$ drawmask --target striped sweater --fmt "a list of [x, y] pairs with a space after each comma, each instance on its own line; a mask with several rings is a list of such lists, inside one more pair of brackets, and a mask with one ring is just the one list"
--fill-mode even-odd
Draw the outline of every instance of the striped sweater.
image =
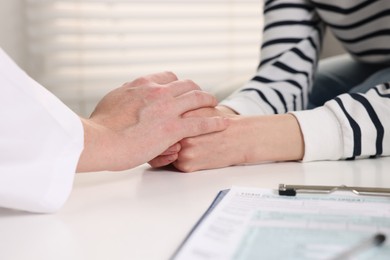
[[363, 62], [376, 63], [390, 63], [390, 1], [381, 0], [269, 0], [264, 3], [264, 30], [260, 64], [256, 74], [252, 80], [221, 103], [244, 115], [260, 115], [286, 113], [293, 113], [299, 121], [305, 142], [305, 150], [304, 161], [350, 159], [390, 155], [390, 84], [386, 82], [371, 88], [366, 94], [343, 94], [315, 109], [303, 111], [308, 102], [308, 95], [311, 89], [321, 47], [325, 27], [327, 26], [341, 42], [346, 50], [355, 58]]

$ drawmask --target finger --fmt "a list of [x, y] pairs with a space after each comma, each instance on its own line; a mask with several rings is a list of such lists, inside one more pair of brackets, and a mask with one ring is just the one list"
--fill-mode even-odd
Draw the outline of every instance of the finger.
[[217, 106], [216, 108], [212, 107], [202, 108], [190, 111], [182, 115], [184, 117], [190, 117], [209, 116], [209, 117], [216, 116], [229, 117], [233, 117], [237, 115], [234, 111], [227, 108], [225, 109], [221, 106]]
[[167, 155], [171, 155], [179, 152], [181, 148], [181, 147], [180, 143], [177, 143], [171, 146], [161, 154], [160, 155], [160, 156]]
[[183, 122], [181, 129], [183, 131], [182, 136], [182, 138], [197, 136], [207, 134], [209, 133], [223, 131], [229, 126], [230, 122], [228, 118], [218, 117], [193, 117], [191, 118], [184, 118], [182, 122]]
[[184, 118], [189, 117], [211, 117], [223, 115], [217, 109], [209, 107], [205, 108], [202, 108], [194, 110], [187, 112], [182, 115]]
[[175, 154], [167, 155], [162, 156], [162, 155], [155, 158], [150, 161], [149, 164], [152, 166], [150, 167], [156, 168], [166, 166], [174, 162], [178, 157], [178, 153]]
[[178, 80], [177, 76], [174, 73], [170, 72], [160, 72], [162, 73], [157, 73], [144, 76], [140, 77], [136, 79], [131, 82], [125, 83], [124, 86], [132, 88], [135, 87], [145, 86], [149, 86], [153, 83], [160, 85], [164, 85]]
[[189, 111], [195, 110], [200, 108], [209, 107], [215, 107], [217, 104], [217, 99], [212, 95], [203, 91], [195, 90], [194, 90], [177, 97], [177, 102], [175, 107], [177, 110], [178, 114], [183, 114]]
[[201, 90], [201, 89], [197, 84], [190, 80], [178, 80], [167, 84], [167, 86], [172, 96], [176, 97], [191, 91], [196, 90]]
[[219, 105], [215, 108], [222, 113], [226, 115], [238, 115], [239, 113], [229, 107], [223, 105]]
[[178, 80], [177, 76], [172, 72], [167, 71], [163, 72], [152, 74], [145, 76], [145, 78], [149, 79], [149, 80], [158, 84], [164, 85], [169, 83], [177, 81]]
[[175, 160], [177, 161], [172, 162], [173, 166], [177, 169], [182, 172], [188, 173], [193, 172], [199, 170], [201, 170], [201, 166], [200, 168], [199, 165], [194, 164], [190, 162], [183, 162], [179, 160]]

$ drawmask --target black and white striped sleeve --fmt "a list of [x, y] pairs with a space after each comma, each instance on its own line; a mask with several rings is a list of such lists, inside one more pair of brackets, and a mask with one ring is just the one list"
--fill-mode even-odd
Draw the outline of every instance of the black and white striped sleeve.
[[370, 89], [366, 94], [343, 94], [328, 102], [323, 106], [312, 110], [292, 112], [298, 120], [303, 134], [305, 145], [305, 155], [302, 161], [331, 160], [364, 158], [390, 155], [390, 83], [384, 83]]
[[227, 106], [244, 115], [265, 114], [276, 114], [303, 109], [307, 106], [308, 97], [321, 46], [324, 27], [323, 23], [316, 13], [313, 5], [304, 0], [267, 0], [264, 5], [264, 19], [263, 40], [261, 48], [261, 61], [256, 74], [252, 80], [221, 103], [223, 105]]

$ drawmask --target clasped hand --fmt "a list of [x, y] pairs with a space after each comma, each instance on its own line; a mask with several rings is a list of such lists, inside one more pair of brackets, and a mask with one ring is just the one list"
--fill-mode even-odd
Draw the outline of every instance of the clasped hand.
[[217, 106], [217, 100], [211, 95], [202, 91], [194, 82], [186, 80], [178, 80], [174, 73], [164, 72], [143, 77], [122, 86], [110, 92], [99, 102], [89, 119], [81, 118], [84, 128], [84, 142], [85, 146], [78, 164], [77, 171], [122, 170], [131, 168], [151, 160], [182, 139], [193, 136], [197, 136], [226, 129], [229, 123], [227, 119], [220, 116], [204, 117], [196, 117], [182, 116], [188, 112], [203, 108], [209, 108]]
[[221, 106], [216, 108], [203, 108], [193, 111], [188, 112], [182, 116], [186, 118], [209, 117], [213, 117], [217, 116], [229, 118], [230, 122], [228, 128], [222, 131], [190, 137], [184, 139], [170, 147], [160, 155], [149, 162], [150, 165], [155, 168], [164, 166], [171, 164], [181, 171], [186, 172], [190, 172], [204, 169], [225, 167], [231, 165], [242, 163], [246, 161], [245, 157], [246, 153], [239, 148], [246, 146], [240, 137], [242, 128], [245, 124], [239, 123], [243, 119], [236, 116], [235, 112], [226, 107]]

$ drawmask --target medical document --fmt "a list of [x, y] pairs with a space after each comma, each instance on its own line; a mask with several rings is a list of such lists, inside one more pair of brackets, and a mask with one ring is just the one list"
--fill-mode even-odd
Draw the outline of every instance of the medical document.
[[338, 193], [329, 195], [319, 194], [300, 194], [294, 197], [279, 196], [276, 190], [268, 190], [252, 188], [232, 187], [211, 211], [206, 213], [204, 217], [193, 230], [173, 257], [174, 260], [234, 259], [330, 259], [362, 240], [372, 236], [379, 231], [387, 236], [385, 244], [380, 247], [374, 247], [359, 254], [356, 259], [390, 259], [390, 197], [376, 197], [360, 196], [349, 193]]

